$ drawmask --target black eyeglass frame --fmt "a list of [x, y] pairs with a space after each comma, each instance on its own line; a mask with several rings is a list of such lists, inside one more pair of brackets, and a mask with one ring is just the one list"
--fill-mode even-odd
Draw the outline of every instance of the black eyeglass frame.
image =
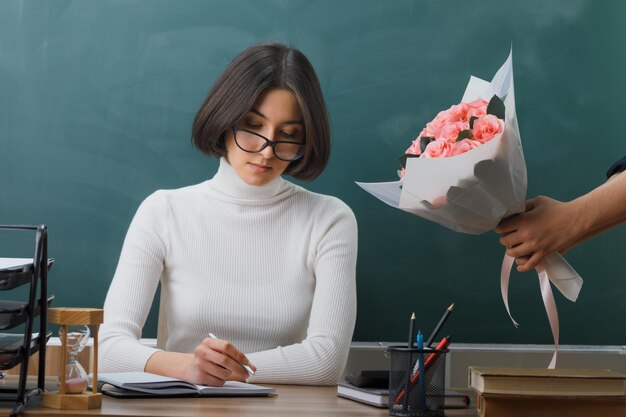
[[[304, 146], [306, 142], [305, 137], [301, 142], [283, 141], [273, 141], [255, 132], [251, 131], [247, 129], [239, 128], [233, 126], [231, 129], [233, 132], [234, 140], [237, 146], [242, 150], [249, 153], [257, 153], [263, 151], [266, 147], [270, 146], [274, 155], [277, 158], [283, 161], [290, 162], [300, 159], [304, 153]], [[245, 149], [238, 143], [237, 138], [237, 131], [243, 131], [250, 134], [254, 135], [260, 138], [265, 140], [265, 144], [261, 146], [258, 150], [252, 151]], [[282, 158], [276, 153], [275, 148], [278, 144], [282, 144], [299, 145], [300, 149], [296, 157], [292, 159], [286, 159]]]

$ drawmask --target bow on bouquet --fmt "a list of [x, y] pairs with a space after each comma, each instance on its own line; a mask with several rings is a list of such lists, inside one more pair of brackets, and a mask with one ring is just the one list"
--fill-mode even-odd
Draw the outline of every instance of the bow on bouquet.
[[[471, 234], [480, 234], [494, 229], [503, 218], [524, 211], [527, 178], [515, 108], [512, 62], [512, 53], [490, 82], [471, 76], [461, 103], [439, 113], [423, 130], [413, 142], [401, 159], [400, 181], [373, 183], [356, 183], [361, 187], [387, 204], [444, 226], [455, 231]], [[555, 368], [558, 349], [559, 331], [558, 315], [550, 282], [569, 300], [576, 302], [583, 280], [570, 265], [556, 252], [547, 256], [536, 268], [543, 300], [548, 316], [554, 340], [555, 349], [549, 368]], [[508, 283], [514, 259], [505, 254], [501, 270], [501, 292], [505, 307], [514, 324], [518, 325], [511, 315], [508, 303]]]

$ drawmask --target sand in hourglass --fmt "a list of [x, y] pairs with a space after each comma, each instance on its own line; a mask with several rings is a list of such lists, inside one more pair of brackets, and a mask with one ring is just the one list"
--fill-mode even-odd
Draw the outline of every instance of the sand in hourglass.
[[[90, 335], [90, 330], [88, 326], [84, 325], [71, 325], [67, 327], [67, 343], [68, 361], [65, 367], [65, 393], [70, 394], [75, 394], [82, 393], [87, 389], [88, 383], [88, 376], [81, 364], [77, 361], [76, 356], [83, 350], [86, 345]], [[60, 337], [63, 338], [63, 326], [59, 331]], [[59, 377], [58, 384], [60, 390], [62, 381]]]

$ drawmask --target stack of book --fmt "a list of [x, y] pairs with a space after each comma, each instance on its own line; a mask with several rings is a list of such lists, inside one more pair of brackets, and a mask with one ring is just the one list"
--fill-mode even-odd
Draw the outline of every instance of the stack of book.
[[605, 417], [624, 417], [626, 413], [626, 400], [624, 394], [624, 382], [626, 376], [609, 370], [587, 369], [546, 369], [469, 367], [469, 386], [478, 393], [477, 405], [479, 417], [549, 417], [561, 416], [574, 417], [600, 416]]

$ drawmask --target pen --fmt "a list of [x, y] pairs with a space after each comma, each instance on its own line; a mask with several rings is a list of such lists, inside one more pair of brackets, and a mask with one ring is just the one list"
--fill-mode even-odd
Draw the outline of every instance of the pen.
[[[251, 376], [255, 374], [255, 371], [249, 366], [245, 364], [241, 363], [240, 364], [248, 373]], [[209, 337], [213, 339], [220, 339], [212, 333], [209, 333]]]
[[446, 310], [438, 323], [428, 339], [425, 346], [429, 347], [431, 346], [434, 340], [448, 318], [454, 308], [454, 303], [452, 303]]
[[419, 409], [425, 411], [426, 409], [426, 395], [425, 380], [425, 376], [424, 353], [423, 355], [424, 345], [423, 336], [421, 332], [422, 331], [418, 331], [417, 338], [418, 360], [418, 365], [419, 379], [418, 383], [419, 393], [418, 401], [419, 399]]

